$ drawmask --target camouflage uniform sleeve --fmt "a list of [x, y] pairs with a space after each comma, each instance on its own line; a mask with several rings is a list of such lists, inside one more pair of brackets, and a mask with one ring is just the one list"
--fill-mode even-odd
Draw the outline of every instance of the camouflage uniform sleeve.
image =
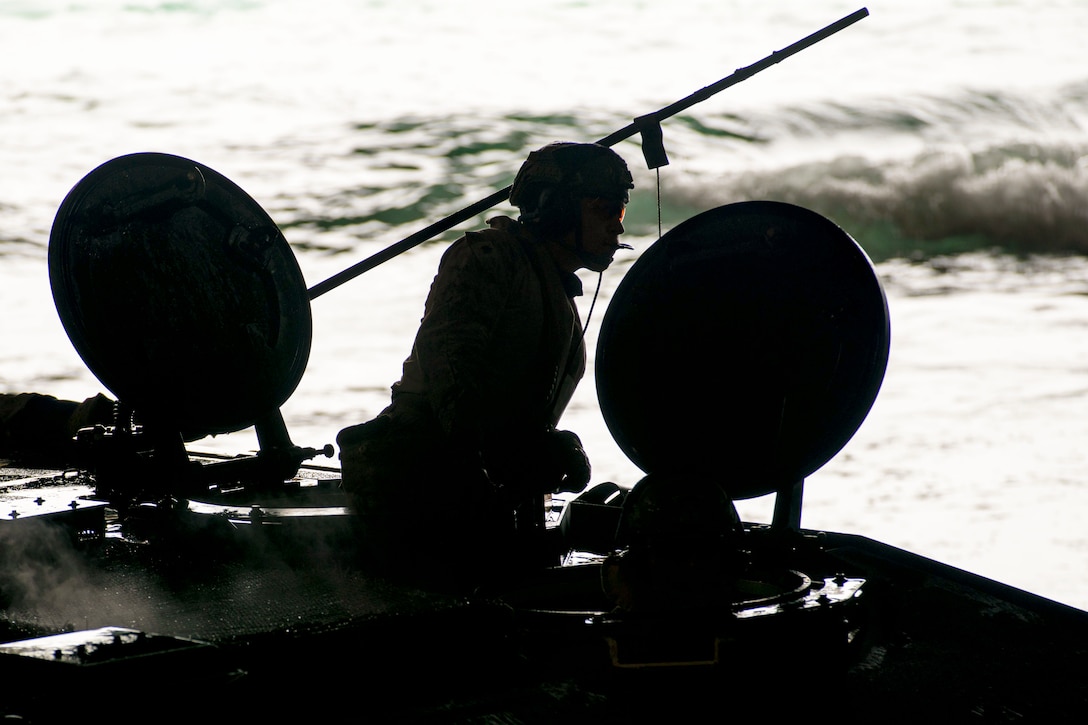
[[0, 394], [0, 456], [30, 459], [40, 463], [64, 463], [70, 460], [75, 452], [72, 438], [80, 428], [112, 420], [113, 402], [101, 394], [80, 403], [35, 393]]
[[480, 443], [483, 433], [481, 402], [486, 399], [488, 378], [494, 363], [493, 347], [497, 328], [511, 298], [526, 284], [523, 264], [518, 264], [516, 239], [485, 233], [471, 233], [451, 246], [443, 258], [429, 294], [414, 350], [430, 404], [444, 432], [455, 440], [475, 447]]

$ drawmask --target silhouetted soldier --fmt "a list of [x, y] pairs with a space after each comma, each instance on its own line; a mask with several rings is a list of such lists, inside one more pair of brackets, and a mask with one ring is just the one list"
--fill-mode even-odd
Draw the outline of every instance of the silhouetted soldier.
[[[393, 386], [391, 404], [372, 421], [345, 429], [339, 434], [344, 484], [359, 515], [365, 550], [385, 568], [438, 569], [470, 557], [487, 558], [512, 543], [515, 530], [531, 526], [526, 504], [548, 492], [581, 490], [590, 479], [590, 466], [576, 434], [555, 428], [585, 369], [583, 330], [573, 298], [582, 293], [577, 269], [604, 272], [618, 248], [632, 177], [623, 159], [606, 147], [594, 144], [554, 143], [531, 153], [515, 179], [509, 200], [522, 212], [517, 220], [501, 216], [488, 221], [489, 229], [468, 233], [445, 252], [427, 300], [424, 315], [400, 381]], [[515, 523], [516, 509], [524, 520]]]

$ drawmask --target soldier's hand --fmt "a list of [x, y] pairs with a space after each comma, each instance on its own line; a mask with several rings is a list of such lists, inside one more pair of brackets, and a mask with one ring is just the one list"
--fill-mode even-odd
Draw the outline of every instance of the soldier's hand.
[[548, 431], [545, 436], [544, 455], [546, 466], [555, 476], [556, 487], [551, 491], [581, 492], [589, 482], [591, 477], [591, 465], [578, 436], [572, 431]]

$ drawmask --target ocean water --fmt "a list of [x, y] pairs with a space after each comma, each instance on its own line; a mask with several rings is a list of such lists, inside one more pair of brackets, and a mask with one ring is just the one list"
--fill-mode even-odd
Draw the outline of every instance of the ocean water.
[[[700, 211], [743, 199], [775, 199], [800, 204], [830, 217], [850, 233], [873, 259], [888, 294], [893, 334], [890, 366], [877, 404], [853, 440], [807, 482], [804, 526], [863, 534], [1087, 609], [1088, 415], [1088, 76], [1080, 52], [1088, 5], [1072, 0], [893, 0], [868, 3], [869, 18], [664, 122], [664, 140], [671, 162], [658, 173], [645, 169], [637, 136], [617, 145], [637, 175], [626, 240], [636, 247], [605, 273], [588, 334], [591, 350], [609, 299], [625, 270], [658, 235]], [[555, 139], [593, 140], [746, 67], [863, 6], [838, 0], [490, 1], [172, 1], [0, 2], [0, 44], [7, 66], [0, 86], [0, 387], [80, 398], [102, 390], [70, 346], [52, 305], [45, 262], [49, 231], [60, 200], [83, 175], [113, 156], [157, 150], [194, 158], [236, 181], [270, 213], [291, 242], [310, 286], [507, 184], [528, 151]], [[484, 214], [313, 301], [314, 335], [309, 368], [283, 411], [296, 444], [319, 446], [382, 408], [407, 353], [437, 261], [447, 242], [483, 221]], [[590, 372], [562, 423], [584, 438], [598, 479], [633, 485], [641, 474], [614, 445], [598, 411]], [[200, 447], [239, 452], [255, 445], [250, 431], [200, 442]], [[761, 499], [740, 504], [745, 517], [765, 521], [772, 503]]]

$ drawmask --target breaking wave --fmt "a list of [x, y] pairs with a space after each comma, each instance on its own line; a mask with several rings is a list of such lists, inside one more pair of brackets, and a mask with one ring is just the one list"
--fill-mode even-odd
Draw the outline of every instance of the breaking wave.
[[[665, 231], [693, 214], [729, 202], [766, 198], [801, 205], [830, 217], [851, 233], [875, 260], [997, 249], [1018, 254], [1088, 253], [1088, 142], [1080, 132], [1088, 85], [1078, 85], [1049, 97], [973, 92], [948, 97], [796, 107], [727, 116], [681, 116], [665, 122], [664, 136], [671, 163], [654, 174], [643, 167], [637, 136], [616, 146], [635, 170], [637, 186], [627, 228], [635, 236], [656, 236], [659, 206]], [[273, 218], [310, 240], [299, 245], [352, 252], [368, 241], [393, 240], [506, 186], [528, 149], [553, 139], [594, 140], [628, 123], [619, 115], [509, 114], [492, 118], [467, 115], [437, 118], [402, 118], [353, 126], [332, 155], [347, 177], [361, 181], [320, 192], [286, 193], [274, 201]]]

